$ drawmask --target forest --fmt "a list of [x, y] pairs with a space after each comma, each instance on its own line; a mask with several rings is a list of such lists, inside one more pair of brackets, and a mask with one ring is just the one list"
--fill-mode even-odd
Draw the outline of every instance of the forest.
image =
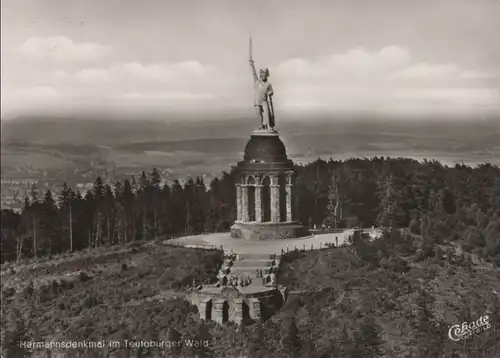
[[[306, 226], [330, 224], [334, 215], [332, 201], [340, 200], [345, 217], [353, 218], [349, 225], [385, 227], [382, 238], [371, 241], [361, 236], [354, 236], [350, 246], [308, 252], [292, 251], [283, 257], [278, 273], [279, 283], [292, 289], [284, 307], [269, 320], [240, 329], [232, 323], [223, 326], [199, 320], [198, 310], [183, 299], [185, 289], [194, 282], [212, 281], [223, 256], [219, 250], [186, 249], [168, 245], [168, 238], [194, 233], [227, 231], [235, 216], [234, 173], [224, 173], [207, 187], [201, 178], [160, 186], [161, 178], [156, 170], [117, 184], [113, 189], [98, 178], [92, 191], [82, 194], [65, 186], [61, 193], [40, 195], [34, 187], [21, 213], [2, 210], [2, 350], [7, 357], [33, 356], [17, 344], [21, 340], [87, 341], [200, 339], [210, 341], [210, 347], [183, 347], [173, 350], [108, 347], [104, 350], [80, 349], [70, 351], [38, 350], [39, 356], [114, 357], [320, 357], [372, 358], [377, 357], [498, 357], [500, 326], [500, 168], [492, 165], [446, 167], [435, 161], [420, 162], [402, 158], [373, 158], [340, 162], [319, 160], [296, 168], [297, 214]], [[450, 325], [473, 321], [484, 315], [490, 316], [491, 327], [467, 340], [455, 343], [447, 338]]]
[[[352, 159], [344, 161], [327, 161], [320, 159], [306, 165], [296, 166], [295, 193], [295, 211], [299, 221], [308, 226], [327, 224], [334, 220], [332, 200], [339, 200], [344, 218], [341, 225], [345, 226], [410, 228], [412, 232], [437, 238], [463, 241], [466, 250], [473, 250], [485, 258], [497, 260], [500, 253], [500, 239], [498, 233], [500, 222], [500, 167], [488, 164], [483, 164], [473, 168], [465, 165], [445, 166], [436, 161], [419, 162], [411, 159], [375, 157], [371, 159]], [[132, 241], [174, 237], [205, 232], [227, 232], [236, 217], [235, 172], [223, 173], [207, 186], [201, 177], [187, 180], [183, 185], [177, 180], [170, 185], [161, 185], [162, 180], [158, 170], [153, 168], [151, 172], [110, 185], [97, 178], [92, 190], [85, 193], [76, 192], [65, 184], [60, 193], [41, 192], [34, 186], [20, 214], [6, 209], [1, 211], [1, 263], [104, 246], [125, 244]]]

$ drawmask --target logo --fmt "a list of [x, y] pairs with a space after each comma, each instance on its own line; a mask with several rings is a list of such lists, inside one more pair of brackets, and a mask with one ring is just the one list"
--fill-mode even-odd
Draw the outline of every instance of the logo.
[[477, 320], [469, 323], [463, 322], [460, 326], [459, 324], [451, 326], [448, 332], [448, 335], [451, 340], [456, 341], [464, 340], [472, 337], [473, 334], [477, 334], [491, 328], [491, 324], [489, 322], [489, 316], [486, 315], [481, 317]]

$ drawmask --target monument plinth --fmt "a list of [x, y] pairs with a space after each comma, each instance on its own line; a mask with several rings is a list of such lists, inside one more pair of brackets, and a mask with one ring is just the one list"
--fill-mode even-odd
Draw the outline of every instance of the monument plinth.
[[307, 229], [295, 220], [294, 205], [294, 170], [293, 161], [287, 157], [286, 149], [276, 130], [272, 129], [264, 130], [260, 129], [253, 132], [246, 146], [243, 160], [239, 162], [235, 168], [237, 175], [236, 186], [237, 208], [237, 219], [231, 229], [231, 237], [249, 240], [270, 240], [294, 238], [308, 235]]

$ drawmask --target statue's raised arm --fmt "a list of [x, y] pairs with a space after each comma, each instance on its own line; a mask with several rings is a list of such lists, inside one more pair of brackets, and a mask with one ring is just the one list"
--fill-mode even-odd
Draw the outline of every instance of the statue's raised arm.
[[250, 68], [251, 66], [254, 82], [254, 83], [258, 81], [259, 80], [254, 64], [252, 53], [252, 39], [250, 35], [249, 42], [249, 58]]

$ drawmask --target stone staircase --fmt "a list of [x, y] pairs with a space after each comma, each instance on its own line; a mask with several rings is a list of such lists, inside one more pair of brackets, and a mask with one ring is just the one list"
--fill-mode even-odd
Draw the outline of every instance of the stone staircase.
[[[271, 269], [276, 270], [279, 265], [280, 257], [279, 255], [264, 254], [232, 254], [236, 257], [233, 260], [226, 258], [224, 263], [219, 272], [219, 277], [223, 277], [225, 275], [229, 277], [232, 276], [249, 277], [252, 281], [250, 285], [254, 287], [257, 286], [267, 286], [271, 280]], [[266, 280], [261, 277], [257, 277], [257, 271], [261, 271]]]

